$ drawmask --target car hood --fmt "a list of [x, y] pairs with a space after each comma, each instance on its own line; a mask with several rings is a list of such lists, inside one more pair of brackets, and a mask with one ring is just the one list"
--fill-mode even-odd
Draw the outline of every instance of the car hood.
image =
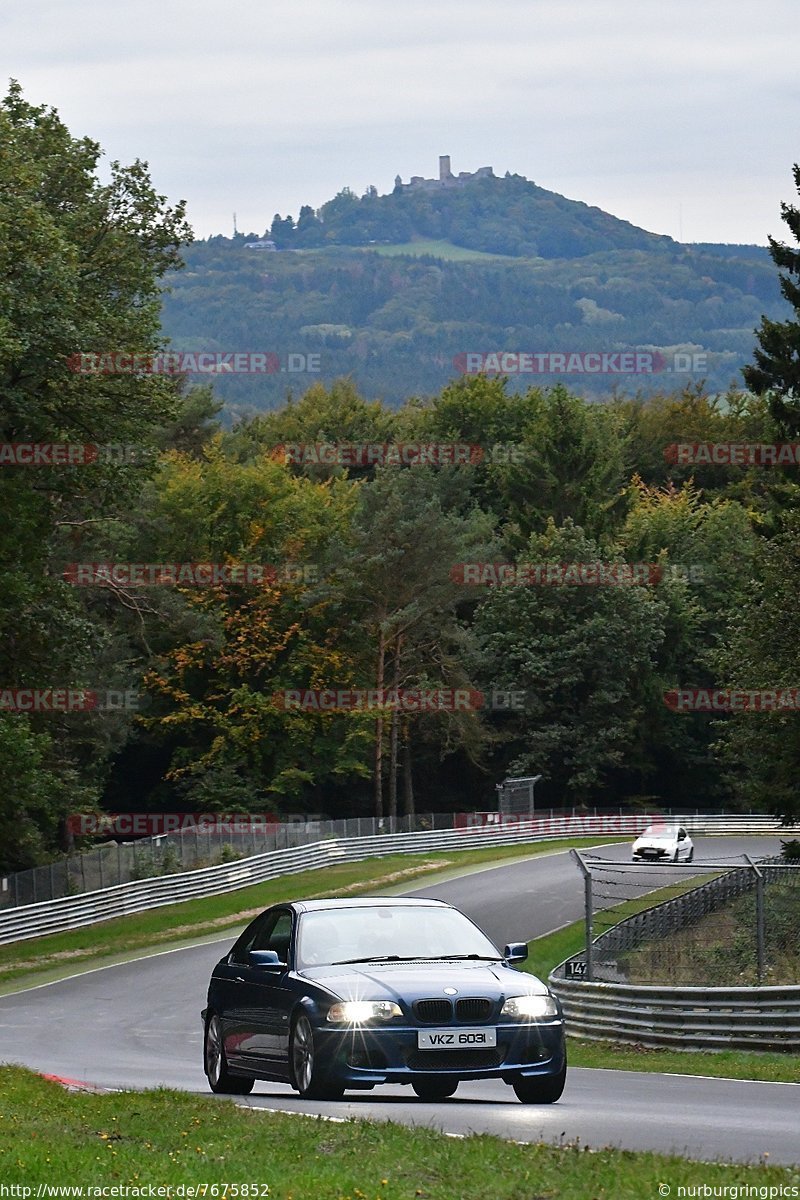
[[657, 848], [670, 847], [675, 845], [677, 841], [676, 835], [644, 835], [636, 839], [633, 847], [653, 847]]
[[533, 993], [545, 993], [548, 989], [536, 976], [514, 970], [502, 964], [436, 961], [412, 963], [373, 963], [306, 967], [302, 974], [344, 999], [403, 1000], [410, 1002], [417, 999], [443, 996], [445, 987], [456, 988], [458, 997], [481, 995], [494, 998]]

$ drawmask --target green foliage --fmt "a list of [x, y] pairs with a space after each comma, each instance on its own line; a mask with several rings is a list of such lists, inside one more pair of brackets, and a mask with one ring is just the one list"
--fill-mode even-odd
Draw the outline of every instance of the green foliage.
[[[83, 466], [3, 467], [0, 477], [0, 652], [3, 688], [115, 687], [129, 679], [125, 657], [110, 630], [92, 619], [81, 598], [60, 577], [63, 564], [74, 556], [78, 531], [112, 519], [134, 501], [165, 423], [176, 417], [179, 406], [175, 381], [156, 375], [86, 375], [73, 370], [72, 357], [84, 353], [154, 353], [162, 344], [159, 277], [178, 265], [178, 246], [190, 236], [181, 204], [171, 210], [153, 189], [144, 164], [110, 164], [110, 181], [102, 184], [96, 175], [100, 149], [91, 139], [73, 139], [53, 109], [29, 105], [13, 82], [0, 111], [0, 442], [130, 445], [137, 449], [136, 464], [128, 464], [124, 454]], [[119, 741], [121, 721], [96, 716], [39, 714], [3, 716], [2, 753], [8, 784], [0, 801], [0, 867], [27, 865], [52, 853], [60, 840], [60, 821], [68, 807], [96, 799], [109, 753]]]
[[[726, 372], [747, 340], [756, 302], [778, 319], [798, 297], [788, 284], [779, 302], [769, 268], [752, 252], [683, 248], [511, 177], [444, 189], [358, 197], [345, 189], [319, 212], [274, 218], [270, 232], [291, 254], [244, 251], [244, 237], [211, 240], [186, 251], [188, 270], [172, 275], [188, 233], [181, 206], [167, 208], [140, 162], [97, 180], [98, 145], [72, 138], [53, 110], [29, 106], [15, 84], [0, 109], [0, 265], [0, 441], [132, 443], [140, 455], [74, 469], [5, 467], [0, 474], [0, 649], [4, 687], [133, 687], [150, 700], [139, 716], [0, 713], [0, 870], [27, 866], [56, 852], [69, 808], [121, 807], [282, 812], [290, 807], [336, 815], [483, 805], [496, 777], [527, 771], [545, 774], [545, 799], [555, 806], [649, 795], [675, 804], [741, 801], [797, 816], [795, 784], [800, 758], [796, 713], [736, 714], [726, 721], [668, 710], [663, 693], [678, 686], [796, 687], [800, 676], [798, 483], [770, 468], [685, 468], [664, 452], [673, 442], [773, 441], [786, 423], [775, 405], [732, 389], [716, 395], [701, 385], [646, 397], [589, 403], [566, 388], [484, 376], [453, 377], [456, 355], [478, 348], [609, 349], [627, 344], [717, 350]], [[163, 347], [163, 328], [189, 346], [322, 354], [327, 377], [271, 412], [288, 375], [254, 376], [224, 416], [240, 418], [230, 431], [217, 418], [231, 380], [215, 377], [215, 389], [153, 374], [83, 375], [70, 368], [71, 355], [94, 351], [152, 354]], [[287, 710], [280, 693], [335, 687], [523, 692], [521, 710], [408, 713]], [[652, 578], [634, 586], [496, 586], [482, 593], [461, 583], [458, 564], [493, 560], [535, 564], [603, 561], [653, 564]], [[261, 581], [205, 587], [69, 586], [63, 573], [69, 562], [214, 563], [268, 568]], [[278, 446], [321, 443], [463, 442], [481, 449], [472, 465], [458, 467], [309, 465], [286, 460]], [[423, 237], [506, 257], [474, 261], [387, 258], [364, 247]], [[772, 247], [780, 266], [795, 270], [794, 252]], [[364, 394], [405, 402], [394, 410]]]
[[[730, 613], [724, 639], [715, 657], [717, 669], [726, 686], [742, 689], [796, 689], [800, 673], [800, 609], [796, 601], [800, 582], [800, 513], [793, 511], [786, 516], [779, 534], [761, 547], [746, 603]], [[776, 813], [788, 821], [800, 818], [800, 801], [796, 783], [800, 766], [800, 732], [797, 709], [784, 707], [766, 711], [744, 711], [732, 713], [719, 725], [719, 743], [723, 761], [727, 766], [732, 786], [743, 801]]]
[[[768, 395], [772, 414], [781, 429], [788, 435], [794, 437], [800, 433], [800, 318], [800, 250], [769, 237], [770, 254], [776, 266], [786, 272], [780, 276], [781, 293], [793, 310], [793, 316], [787, 321], [770, 320], [765, 315], [757, 332], [759, 345], [754, 352], [755, 365], [746, 367], [743, 372], [747, 386], [757, 393]], [[780, 212], [796, 243], [800, 244], [800, 209], [782, 202]], [[796, 189], [800, 194], [800, 166], [794, 164], [793, 176]]]
[[[285, 403], [287, 392], [349, 376], [362, 394], [398, 406], [410, 395], [434, 396], [461, 374], [465, 352], [512, 351], [547, 352], [611, 352], [640, 347], [662, 354], [664, 369], [648, 374], [523, 375], [511, 380], [511, 391], [522, 392], [533, 382], [551, 386], [559, 382], [598, 399], [618, 390], [628, 395], [646, 395], [703, 380], [709, 392], [725, 394], [753, 353], [754, 329], [764, 313], [772, 320], [785, 321], [788, 312], [765, 248], [760, 258], [719, 256], [667, 242], [668, 250], [645, 234], [641, 249], [610, 240], [605, 249], [581, 257], [454, 259], [452, 246], [442, 254], [385, 256], [380, 247], [325, 244], [313, 249], [272, 253], [244, 249], [241, 240], [216, 237], [188, 248], [185, 271], [170, 277], [163, 313], [163, 328], [178, 349], [269, 350], [279, 354], [285, 367], [288, 354], [319, 355], [319, 372], [215, 376], [215, 386], [233, 419]], [[700, 374], [674, 373], [674, 353], [706, 355]], [[465, 220], [464, 237], [469, 240], [470, 223]]]
[[[494, 587], [475, 615], [475, 630], [492, 688], [525, 692], [525, 710], [507, 718], [505, 732], [511, 757], [508, 774], [545, 774], [548, 793], [559, 797], [559, 803], [578, 804], [603, 791], [611, 772], [621, 767], [636, 742], [639, 723], [654, 697], [655, 656], [664, 636], [665, 605], [655, 596], [640, 586], [520, 586], [511, 584]], [[559, 528], [552, 520], [542, 534], [532, 534], [519, 564], [593, 563], [608, 558], [581, 529], [568, 520]]]
[[577, 257], [619, 248], [667, 250], [675, 245], [670, 238], [652, 234], [579, 202], [571, 201], [516, 175], [501, 179], [491, 176], [469, 181], [454, 187], [394, 192], [381, 197], [373, 187], [360, 198], [346, 188], [318, 210], [316, 223], [306, 205], [296, 228], [290, 218], [275, 217], [269, 233], [281, 248], [300, 248], [317, 245], [320, 233], [327, 244], [362, 245], [404, 242], [416, 238], [442, 239], [487, 253], [549, 258]]

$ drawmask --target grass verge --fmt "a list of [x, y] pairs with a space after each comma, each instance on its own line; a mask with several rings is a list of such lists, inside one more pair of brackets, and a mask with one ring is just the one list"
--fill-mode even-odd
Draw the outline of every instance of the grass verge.
[[[569, 1066], [694, 1075], [772, 1082], [800, 1083], [800, 1056], [776, 1052], [680, 1050], [647, 1047], [639, 1044], [586, 1040], [568, 1037]], [[566, 958], [581, 951], [584, 946], [584, 923], [579, 921], [553, 933], [534, 940], [529, 945], [529, 957], [522, 968], [546, 980], [551, 970]], [[620, 907], [620, 920], [657, 901], [653, 895], [639, 898]]]
[[298, 873], [220, 895], [197, 899], [95, 924], [79, 929], [0, 946], [0, 995], [35, 982], [42, 982], [111, 960], [118, 961], [133, 958], [150, 948], [165, 949], [222, 935], [228, 929], [243, 925], [266, 906], [289, 899], [371, 893], [379, 890], [411, 888], [418, 878], [421, 886], [463, 873], [471, 868], [568, 849], [625, 840], [603, 837], [507, 846], [418, 855], [397, 854]]
[[387, 256], [419, 256], [426, 255], [449, 261], [514, 261], [514, 256], [489, 253], [455, 245], [454, 243], [441, 239], [426, 239], [420, 238], [405, 243], [397, 244], [373, 244], [363, 248]]
[[703, 1165], [668, 1156], [607, 1149], [589, 1153], [577, 1144], [519, 1145], [486, 1134], [454, 1139], [428, 1129], [365, 1121], [339, 1123], [249, 1109], [173, 1091], [106, 1094], [72, 1093], [19, 1067], [0, 1069], [0, 1176], [4, 1183], [33, 1188], [37, 1185], [142, 1188], [184, 1185], [183, 1196], [191, 1196], [188, 1188], [206, 1186], [205, 1196], [224, 1200], [224, 1184], [240, 1186], [226, 1195], [273, 1200], [480, 1200], [582, 1200], [600, 1195], [629, 1200], [658, 1196], [665, 1183], [676, 1196], [680, 1185], [703, 1183], [711, 1186], [754, 1185], [778, 1189], [798, 1182], [797, 1169], [762, 1165]]

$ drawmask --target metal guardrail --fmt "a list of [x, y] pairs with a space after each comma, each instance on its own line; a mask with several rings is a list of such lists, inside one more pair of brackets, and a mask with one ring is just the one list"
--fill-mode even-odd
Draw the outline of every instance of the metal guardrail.
[[[561, 809], [542, 808], [533, 814], [502, 814], [494, 812], [422, 814], [384, 818], [358, 817], [333, 820], [309, 819], [281, 823], [267, 822], [258, 817], [251, 822], [245, 814], [228, 821], [223, 814], [206, 814], [204, 818], [174, 832], [161, 832], [133, 841], [110, 840], [32, 868], [14, 873], [0, 873], [0, 911], [105, 889], [143, 879], [184, 872], [331, 838], [344, 838], [468, 827], [567, 817], [582, 821], [599, 815], [596, 809], [590, 812], [572, 808]], [[621, 808], [616, 811], [602, 810], [603, 817], [624, 816], [638, 822], [659, 819], [654, 815], [624, 813]], [[661, 812], [657, 817], [692, 824], [712, 818]], [[771, 831], [777, 826], [773, 819], [762, 815], [747, 818]], [[721, 832], [731, 828], [723, 817], [715, 819]], [[219, 827], [210, 826], [207, 818], [216, 816], [220, 821]]]
[[568, 1032], [582, 1038], [639, 1043], [648, 1046], [718, 1049], [724, 1048], [800, 1052], [800, 986], [711, 988], [651, 986], [565, 980], [552, 972], [548, 981], [562, 1002]]
[[673, 899], [659, 903], [618, 923], [592, 942], [593, 979], [565, 978], [568, 964], [584, 961], [584, 952], [572, 956], [554, 969], [547, 980], [562, 1002], [568, 1031], [579, 1037], [663, 1047], [800, 1051], [800, 986], [757, 986], [717, 987], [634, 984], [596, 978], [598, 972], [615, 973], [616, 957], [651, 939], [669, 936], [755, 887], [759, 876], [763, 882], [773, 882], [800, 869], [771, 859], [750, 867], [736, 868]]
[[[486, 822], [486, 814], [465, 815], [464, 824], [456, 829], [332, 839], [253, 856], [229, 863], [171, 875], [135, 881], [83, 894], [19, 907], [0, 913], [0, 944], [37, 937], [196, 898], [233, 891], [279, 877], [343, 862], [355, 862], [371, 857], [509, 845], [599, 835], [634, 836], [653, 818], [648, 814], [546, 817], [502, 822]], [[782, 829], [777, 820], [759, 815], [742, 817], [698, 815], [680, 821], [695, 833], [777, 833]]]

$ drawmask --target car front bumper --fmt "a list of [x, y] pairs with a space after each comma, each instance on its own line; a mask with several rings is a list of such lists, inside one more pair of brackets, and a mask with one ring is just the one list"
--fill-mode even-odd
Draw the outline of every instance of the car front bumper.
[[383, 1083], [410, 1083], [416, 1079], [437, 1075], [463, 1080], [557, 1075], [563, 1070], [566, 1058], [563, 1021], [496, 1024], [497, 1046], [488, 1049], [420, 1050], [417, 1044], [418, 1027], [397, 1025], [380, 1028], [372, 1026], [339, 1028], [328, 1025], [315, 1027], [315, 1041], [320, 1063], [340, 1081], [351, 1087], [367, 1087]]

